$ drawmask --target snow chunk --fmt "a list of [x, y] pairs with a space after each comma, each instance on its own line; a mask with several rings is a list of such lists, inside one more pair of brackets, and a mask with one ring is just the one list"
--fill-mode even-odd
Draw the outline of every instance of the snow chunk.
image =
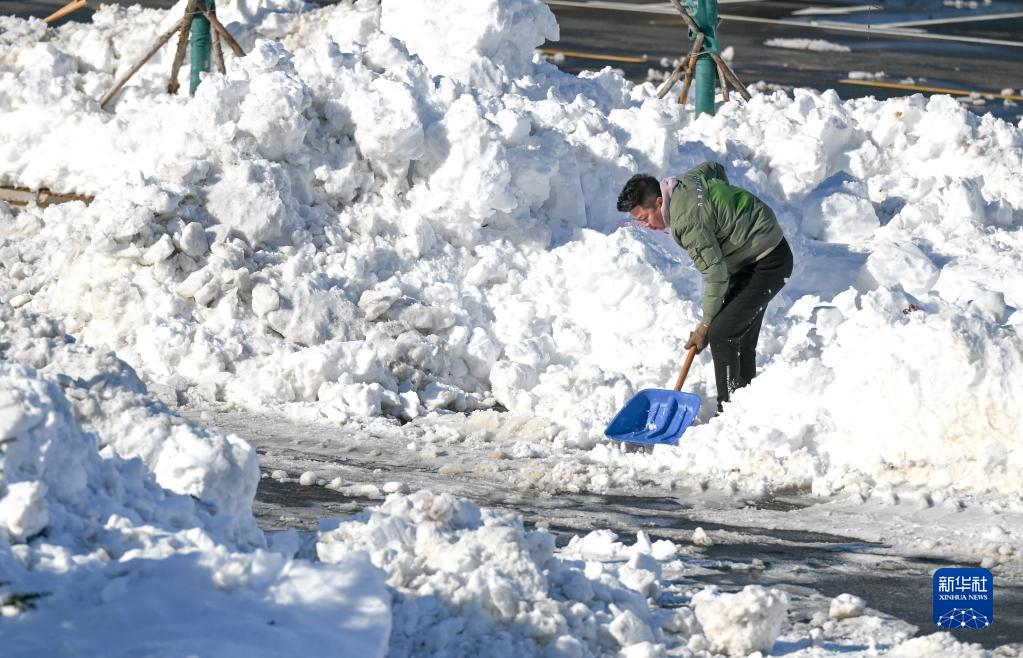
[[865, 601], [861, 598], [851, 594], [844, 593], [832, 599], [829, 609], [829, 616], [833, 619], [843, 619], [857, 617], [863, 615], [866, 607]]
[[721, 594], [713, 587], [704, 589], [693, 597], [692, 603], [695, 614], [714, 651], [731, 656], [746, 656], [754, 651], [769, 652], [779, 634], [787, 613], [788, 601], [786, 593], [776, 590], [768, 590], [758, 585], [748, 585], [736, 594]]
[[836, 174], [823, 182], [809, 195], [803, 205], [802, 230], [810, 237], [824, 241], [840, 243], [852, 243], [869, 238], [880, 225], [878, 218], [868, 196], [866, 185], [843, 174]]
[[820, 39], [780, 38], [773, 38], [764, 42], [764, 45], [770, 47], [821, 52], [849, 52], [852, 50], [847, 46]]
[[857, 280], [857, 287], [863, 291], [873, 290], [880, 286], [892, 287], [899, 286], [913, 295], [920, 296], [930, 291], [939, 278], [939, 270], [921, 249], [911, 243], [898, 243], [890, 241], [879, 241], [865, 263]]
[[[13, 482], [6, 487], [6, 492], [0, 500], [0, 529], [8, 542], [19, 543], [43, 530], [50, 521], [45, 500], [46, 484], [38, 482]], [[0, 436], [13, 437], [15, 433], [9, 433], [0, 428]]]
[[692, 541], [694, 545], [708, 547], [713, 545], [713, 541], [702, 527], [697, 527], [693, 532]]
[[297, 213], [286, 172], [278, 165], [265, 161], [241, 161], [226, 166], [219, 178], [207, 188], [207, 210], [222, 224], [238, 232], [252, 248], [256, 248], [277, 243], [291, 225], [292, 219]]
[[634, 613], [629, 609], [617, 615], [609, 626], [608, 630], [621, 647], [627, 647], [641, 643], [650, 643], [653, 639], [653, 634], [648, 626]]

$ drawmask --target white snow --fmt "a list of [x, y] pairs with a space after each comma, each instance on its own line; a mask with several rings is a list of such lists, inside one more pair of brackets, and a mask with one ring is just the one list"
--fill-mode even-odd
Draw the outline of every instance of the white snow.
[[730, 656], [746, 656], [756, 651], [766, 652], [770, 651], [780, 633], [782, 623], [787, 613], [788, 601], [785, 593], [750, 584], [736, 594], [721, 594], [713, 587], [702, 591], [693, 597], [693, 610], [714, 651]]
[[[0, 304], [0, 322], [6, 338], [0, 370], [0, 429], [4, 438], [0, 468], [0, 564], [5, 656], [162, 653], [273, 656], [297, 650], [331, 653], [341, 646], [353, 655], [492, 656], [599, 656], [621, 650], [629, 656], [691, 655], [689, 648], [711, 648], [733, 654], [743, 647], [770, 647], [784, 613], [784, 594], [752, 587], [734, 595], [688, 588], [693, 607], [664, 609], [656, 599], [686, 567], [672, 542], [652, 541], [642, 532], [631, 547], [604, 530], [576, 539], [558, 553], [549, 532], [524, 530], [520, 517], [428, 491], [391, 495], [380, 505], [340, 524], [325, 521], [316, 539], [317, 562], [294, 558], [303, 543], [295, 532], [275, 534], [267, 551], [251, 523], [252, 472], [223, 471], [232, 454], [253, 454], [245, 443], [194, 427], [151, 399], [131, 369], [111, 355], [77, 345], [47, 320]], [[219, 509], [203, 496], [182, 495], [160, 485], [153, 466], [166, 457], [144, 447], [178, 447], [187, 437], [191, 446], [206, 443], [217, 453], [173, 485], [185, 487], [219, 473], [222, 487], [245, 499], [245, 508]], [[129, 433], [124, 422], [165, 428], [135, 437], [140, 457], [126, 457], [110, 432]], [[994, 527], [988, 532], [996, 542], [1008, 537], [1006, 530]], [[15, 600], [35, 594], [43, 596], [27, 607]], [[316, 475], [308, 470], [299, 479], [304, 485]]]
[[886, 73], [882, 71], [875, 72], [857, 71], [849, 71], [847, 77], [853, 80], [882, 80], [887, 77]]
[[[1011, 375], [1020, 351], [1019, 337], [1005, 326], [1023, 296], [1015, 273], [1020, 205], [1018, 129], [993, 119], [978, 119], [943, 97], [841, 102], [832, 92], [762, 95], [698, 121], [608, 72], [575, 78], [523, 58], [552, 27], [544, 6], [498, 2], [472, 36], [494, 66], [483, 83], [458, 62], [419, 43], [421, 60], [377, 27], [379, 9], [370, 3], [299, 14], [273, 13], [276, 42], [258, 39], [258, 25], [241, 34], [252, 53], [233, 62], [227, 77], [210, 76], [192, 101], [156, 93], [155, 63], [110, 116], [97, 110], [84, 82], [109, 80], [111, 73], [77, 64], [44, 85], [54, 69], [18, 68], [2, 168], [9, 181], [96, 193], [96, 201], [20, 212], [7, 226], [2, 248], [14, 264], [1, 284], [7, 296], [60, 319], [86, 343], [113, 348], [146, 376], [188, 396], [252, 407], [291, 402], [291, 413], [337, 420], [380, 413], [409, 419], [428, 411], [503, 407], [546, 419], [560, 444], [593, 446], [603, 424], [634, 390], [671, 381], [687, 323], [695, 321], [700, 282], [672, 242], [633, 228], [617, 229], [612, 197], [623, 179], [636, 168], [675, 173], [709, 156], [727, 163], [731, 176], [775, 205], [797, 254], [797, 272], [768, 317], [762, 342], [764, 377], [734, 399], [733, 413], [691, 433], [668, 461], [676, 471], [714, 474], [723, 469], [825, 492], [859, 484], [943, 482], [965, 491], [1011, 491], [1019, 474], [1021, 384]], [[109, 7], [91, 25], [65, 26], [47, 46], [74, 62], [71, 45], [113, 33], [124, 10]], [[87, 132], [117, 151], [46, 148], [66, 141], [60, 131]], [[713, 396], [709, 365], [697, 366], [688, 386], [703, 396]], [[410, 23], [384, 5], [387, 29], [404, 35]], [[142, 11], [132, 18], [154, 32], [164, 14]], [[34, 42], [27, 36], [15, 41], [14, 63]], [[904, 347], [920, 340], [934, 352]], [[703, 458], [713, 436], [715, 460]]]
[[[530, 0], [341, 4], [311, 11], [295, 0], [243, 1], [220, 11], [249, 54], [228, 60], [227, 75], [207, 74], [194, 98], [164, 93], [172, 48], [164, 48], [103, 111], [96, 100], [181, 13], [103, 5], [90, 22], [47, 30], [40, 21], [0, 17], [0, 183], [94, 195], [96, 200], [14, 210], [0, 201], [0, 428], [0, 594], [43, 592], [37, 611], [9, 610], [19, 625], [3, 633], [32, 656], [60, 643], [93, 654], [116, 620], [130, 628], [123, 645], [182, 652], [289, 652], [296, 634], [311, 651], [351, 642], [362, 655], [470, 655], [485, 632], [493, 637], [492, 655], [523, 655], [542, 646], [552, 655], [654, 655], [666, 651], [766, 652], [783, 631], [784, 594], [764, 590], [696, 595], [689, 613], [668, 613], [649, 600], [667, 585], [661, 569], [680, 547], [640, 537], [631, 549], [606, 530], [578, 538], [557, 555], [550, 534], [524, 531], [519, 520], [443, 496], [331, 479], [331, 489], [385, 500], [381, 507], [317, 535], [318, 562], [293, 558], [296, 540], [268, 552], [249, 510], [259, 477], [255, 452], [243, 441], [182, 420], [153, 398], [280, 413], [333, 424], [375, 417], [428, 420], [408, 449], [436, 455], [439, 443], [483, 435], [516, 458], [537, 458], [536, 465], [500, 476], [549, 493], [686, 479], [759, 494], [793, 489], [871, 509], [911, 504], [920, 514], [985, 508], [981, 523], [1018, 510], [1023, 467], [1023, 280], [1021, 127], [972, 114], [948, 97], [841, 100], [833, 91], [760, 94], [698, 119], [612, 70], [567, 76], [532, 52], [559, 30], [547, 6]], [[621, 224], [613, 200], [631, 173], [676, 174], [708, 158], [723, 162], [731, 179], [774, 206], [797, 258], [793, 278], [769, 309], [760, 341], [760, 376], [712, 421], [713, 372], [704, 355], [685, 385], [705, 399], [707, 412], [678, 446], [627, 455], [600, 442], [603, 425], [636, 389], [672, 385], [688, 329], [698, 318], [702, 282], [670, 237]], [[959, 545], [993, 567], [1017, 561], [1023, 540], [1011, 529], [962, 537]], [[950, 636], [893, 637], [889, 656], [971, 655]], [[217, 629], [240, 608], [238, 645], [217, 645]], [[878, 620], [842, 603], [836, 623]], [[834, 43], [767, 44], [847, 52]], [[43, 634], [71, 610], [78, 625]], [[300, 484], [322, 484], [319, 472], [294, 471]], [[449, 463], [452, 478], [477, 465]], [[161, 618], [153, 633], [134, 621]]]
[[764, 42], [764, 46], [788, 49], [813, 51], [818, 52], [851, 52], [849, 47], [822, 39], [790, 38], [772, 38]]
[[[194, 426], [150, 398], [133, 371], [111, 354], [81, 347], [57, 330], [53, 322], [0, 303], [0, 357], [0, 602], [5, 656], [82, 655], [145, 653], [273, 656], [291, 651], [296, 634], [309, 646], [329, 650], [340, 634], [359, 656], [385, 655], [390, 621], [390, 603], [381, 574], [370, 566], [365, 554], [353, 553], [331, 566], [298, 561], [267, 550], [250, 512], [257, 476], [255, 453], [243, 441]], [[14, 602], [27, 595], [40, 597], [27, 605]]]
[[861, 598], [851, 594], [844, 593], [832, 599], [829, 609], [829, 616], [833, 619], [844, 619], [862, 616], [865, 610], [865, 601]]
[[[87, 344], [112, 348], [145, 376], [193, 400], [217, 400], [254, 409], [284, 403], [295, 416], [339, 420], [383, 414], [407, 419], [436, 410], [468, 411], [498, 405], [545, 420], [557, 445], [592, 447], [606, 421], [636, 389], [671, 382], [688, 324], [696, 319], [701, 283], [678, 248], [667, 239], [629, 227], [615, 230], [614, 196], [624, 177], [638, 169], [674, 174], [708, 157], [724, 162], [732, 178], [774, 204], [796, 253], [798, 270], [769, 313], [761, 342], [764, 375], [730, 405], [733, 413], [692, 431], [666, 461], [674, 471], [712, 475], [733, 470], [778, 486], [812, 487], [819, 493], [880, 484], [946, 486], [970, 493], [1011, 491], [1020, 475], [1021, 382], [1012, 376], [1021, 341], [1010, 327], [1023, 297], [1018, 276], [1020, 129], [991, 118], [976, 118], [945, 97], [841, 101], [832, 92], [761, 95], [694, 122], [677, 105], [653, 100], [651, 86], [633, 87], [611, 72], [570, 77], [526, 54], [553, 26], [543, 5], [497, 2], [468, 38], [489, 54], [437, 49], [411, 35], [418, 57], [378, 27], [380, 9], [370, 2], [296, 14], [270, 12], [272, 27], [251, 22], [237, 27], [250, 54], [232, 61], [227, 77], [210, 75], [193, 100], [161, 94], [156, 62], [118, 99], [114, 116], [98, 111], [93, 99], [123, 60], [96, 54], [104, 69], [79, 60], [130, 18], [143, 35], [164, 24], [164, 13], [104, 7], [92, 25], [65, 25], [46, 44], [67, 66], [34, 67], [36, 42], [25, 22], [6, 19], [13, 52], [6, 65], [8, 115], [0, 161], [7, 181], [97, 194], [95, 202], [24, 210], [7, 222], [0, 244], [9, 266], [0, 288], [9, 299], [56, 318]], [[699, 362], [686, 386], [707, 398], [714, 394], [709, 363]], [[407, 35], [412, 14], [391, 13], [384, 4], [388, 30]]]

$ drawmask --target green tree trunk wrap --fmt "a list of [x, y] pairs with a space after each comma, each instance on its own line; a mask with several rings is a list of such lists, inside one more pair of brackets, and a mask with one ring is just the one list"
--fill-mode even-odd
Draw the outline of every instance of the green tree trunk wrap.
[[[196, 13], [192, 19], [190, 27], [191, 62], [189, 95], [194, 95], [200, 81], [200, 73], [209, 71], [211, 47], [210, 23], [202, 13]], [[199, 2], [205, 4], [206, 8], [212, 10], [214, 6], [214, 0], [199, 0]]]
[[716, 31], [718, 20], [717, 0], [687, 0], [696, 23], [705, 36], [703, 47], [704, 53], [698, 57], [695, 70], [695, 112], [697, 116], [705, 113], [713, 115], [715, 111], [715, 96], [717, 85], [717, 68], [715, 63], [708, 53], [720, 53], [720, 46]]

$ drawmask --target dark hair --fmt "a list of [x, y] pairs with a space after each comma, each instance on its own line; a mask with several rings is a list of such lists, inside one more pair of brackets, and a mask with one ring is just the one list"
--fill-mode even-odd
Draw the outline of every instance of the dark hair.
[[648, 174], [636, 174], [627, 181], [617, 200], [617, 210], [623, 212], [629, 212], [638, 206], [647, 206], [661, 194], [659, 181]]

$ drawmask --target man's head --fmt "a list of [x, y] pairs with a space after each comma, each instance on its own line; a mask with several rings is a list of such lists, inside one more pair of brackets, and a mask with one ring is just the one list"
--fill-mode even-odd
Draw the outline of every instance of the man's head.
[[627, 212], [635, 219], [650, 228], [659, 230], [666, 228], [666, 222], [662, 212], [663, 199], [661, 195], [659, 182], [652, 176], [645, 174], [636, 174], [628, 180], [618, 198], [617, 209], [622, 212]]

